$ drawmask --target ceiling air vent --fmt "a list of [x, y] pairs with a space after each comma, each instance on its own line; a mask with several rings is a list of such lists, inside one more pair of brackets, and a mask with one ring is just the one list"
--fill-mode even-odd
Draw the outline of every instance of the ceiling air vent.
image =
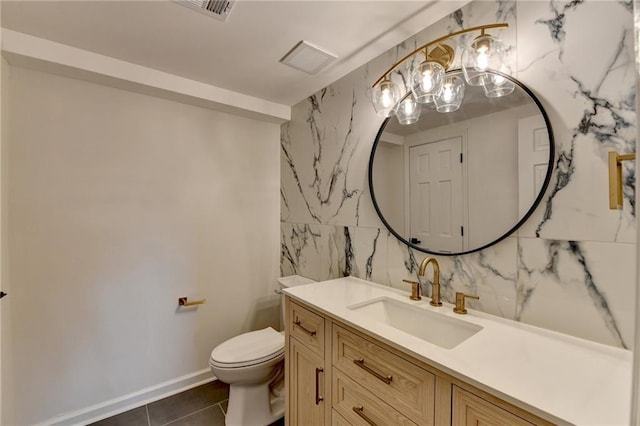
[[211, 17], [213, 17], [219, 20], [226, 21], [226, 20], [230, 13], [235, 0], [175, 0], [177, 3], [198, 11]]
[[280, 59], [280, 62], [284, 64], [309, 74], [315, 74], [337, 58], [337, 56], [311, 44], [311, 43], [302, 40], [295, 45], [284, 57]]

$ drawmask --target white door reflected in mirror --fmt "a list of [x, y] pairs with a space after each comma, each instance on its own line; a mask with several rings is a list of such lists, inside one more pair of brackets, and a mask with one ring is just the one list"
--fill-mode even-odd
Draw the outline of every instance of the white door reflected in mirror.
[[[554, 141], [548, 118], [540, 103], [530, 90], [515, 80], [510, 78], [516, 88], [509, 97], [487, 98], [481, 88], [469, 86], [460, 110], [446, 114], [437, 113], [432, 106], [423, 105], [419, 121], [410, 125], [400, 125], [395, 117], [385, 120], [374, 143], [369, 166], [369, 182], [374, 207], [385, 225], [401, 241], [423, 252], [447, 255], [469, 253], [489, 246], [511, 234], [529, 217], [540, 202], [550, 179], [554, 155]], [[460, 153], [464, 161], [460, 165]]]
[[548, 133], [544, 121], [541, 116], [537, 115], [518, 120], [518, 140], [519, 204], [519, 213], [522, 217], [533, 202], [543, 186], [546, 173], [550, 147]]
[[410, 224], [409, 235], [419, 241], [419, 245], [425, 247], [438, 247], [441, 251], [452, 252], [458, 252], [463, 250], [463, 240], [462, 231], [463, 227], [462, 166], [461, 160], [462, 148], [462, 137], [455, 137], [437, 141], [423, 143], [409, 147], [409, 194]]

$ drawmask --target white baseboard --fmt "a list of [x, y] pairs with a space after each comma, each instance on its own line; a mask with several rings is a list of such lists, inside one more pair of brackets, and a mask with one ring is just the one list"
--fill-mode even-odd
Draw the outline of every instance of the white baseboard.
[[41, 426], [67, 426], [86, 425], [121, 413], [187, 390], [206, 383], [216, 380], [210, 369], [205, 369], [161, 383], [151, 387], [97, 404], [56, 417], [40, 423]]

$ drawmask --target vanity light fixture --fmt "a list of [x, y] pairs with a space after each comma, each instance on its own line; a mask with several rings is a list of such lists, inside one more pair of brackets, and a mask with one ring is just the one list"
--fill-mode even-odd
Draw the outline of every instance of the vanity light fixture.
[[396, 115], [399, 122], [404, 125], [412, 124], [418, 121], [420, 114], [421, 108], [419, 104], [415, 99], [413, 94], [405, 98], [400, 104], [396, 112]]
[[464, 97], [464, 83], [461, 77], [457, 75], [446, 75], [441, 85], [438, 96], [436, 96], [434, 100], [437, 111], [445, 113], [448, 112], [452, 112], [458, 110]]
[[[382, 117], [396, 116], [401, 124], [412, 124], [418, 120], [421, 110], [421, 104], [432, 104], [438, 112], [452, 112], [457, 110], [463, 102], [465, 84], [484, 87], [486, 97], [500, 97], [510, 94], [515, 88], [513, 82], [503, 76], [509, 71], [504, 62], [505, 50], [501, 41], [495, 36], [485, 33], [489, 29], [509, 27], [507, 23], [497, 23], [474, 27], [454, 32], [424, 44], [398, 61], [383, 74], [372, 86], [372, 103], [378, 115]], [[450, 70], [456, 55], [454, 48], [443, 42], [461, 35], [478, 31], [480, 32], [462, 52], [461, 59], [462, 72]], [[404, 88], [392, 80], [392, 74], [402, 63], [423, 54], [425, 59], [409, 70], [410, 76], [402, 80], [406, 82]]]

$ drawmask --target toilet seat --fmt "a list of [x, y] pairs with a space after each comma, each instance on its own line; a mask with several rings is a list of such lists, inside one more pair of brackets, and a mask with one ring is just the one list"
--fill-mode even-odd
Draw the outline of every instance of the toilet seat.
[[267, 362], [284, 355], [284, 336], [270, 327], [267, 328], [242, 334], [226, 341], [217, 346], [211, 353], [209, 362], [210, 366], [220, 368], [238, 368], [251, 366]]

